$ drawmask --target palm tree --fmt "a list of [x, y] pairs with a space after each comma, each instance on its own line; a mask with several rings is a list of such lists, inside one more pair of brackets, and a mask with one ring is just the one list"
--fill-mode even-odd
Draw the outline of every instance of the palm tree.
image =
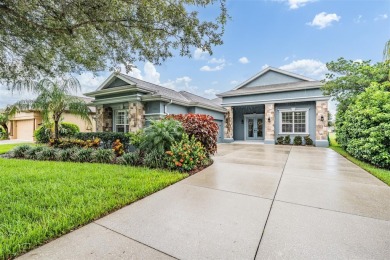
[[6, 132], [7, 134], [8, 132], [8, 128], [7, 124], [10, 118], [12, 117], [18, 112], [16, 107], [14, 106], [8, 106], [1, 112], [0, 113], [0, 126], [3, 127]]
[[90, 110], [86, 103], [78, 97], [72, 95], [72, 91], [75, 92], [82, 89], [76, 78], [73, 78], [52, 81], [49, 79], [43, 79], [36, 84], [30, 89], [39, 96], [34, 100], [22, 100], [13, 105], [18, 111], [29, 110], [35, 110], [41, 112], [44, 122], [50, 122], [51, 118], [54, 122], [54, 136], [55, 140], [59, 140], [59, 124], [62, 115], [65, 111], [71, 114], [78, 116], [89, 123], [91, 123], [89, 116]]
[[384, 61], [390, 61], [390, 40], [386, 42], [385, 47], [383, 53], [383, 57]]

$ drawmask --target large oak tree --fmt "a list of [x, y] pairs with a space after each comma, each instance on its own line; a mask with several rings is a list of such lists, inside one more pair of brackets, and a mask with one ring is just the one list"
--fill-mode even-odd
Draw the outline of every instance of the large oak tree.
[[[222, 44], [222, 37], [227, 17], [225, 0], [28, 0], [0, 0], [0, 81], [11, 84], [20, 81], [36, 80], [43, 77], [56, 77], [69, 73], [78, 73], [86, 70], [91, 71], [97, 71], [107, 69], [113, 69], [121, 64], [125, 64], [127, 71], [133, 62], [147, 60], [157, 64], [174, 55], [191, 56], [191, 49], [195, 47], [207, 51], [211, 54], [213, 46]], [[218, 9], [218, 15], [210, 19], [201, 19], [198, 11], [209, 7]]]

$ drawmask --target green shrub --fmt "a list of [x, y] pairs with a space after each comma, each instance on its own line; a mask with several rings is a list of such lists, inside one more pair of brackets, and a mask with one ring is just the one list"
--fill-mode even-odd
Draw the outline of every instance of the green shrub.
[[373, 83], [370, 87], [366, 88], [364, 92], [358, 95], [356, 99], [349, 105], [347, 111], [342, 115], [338, 115], [337, 141], [343, 149], [356, 158], [370, 163], [376, 166], [384, 168], [390, 168], [390, 82], [386, 82], [381, 84]]
[[80, 132], [80, 129], [78, 125], [71, 123], [63, 122], [61, 123], [60, 124], [60, 129], [59, 127], [60, 132], [60, 136], [63, 137], [73, 137], [75, 134]]
[[286, 135], [285, 137], [284, 135], [283, 144], [288, 144], [286, 145], [291, 144], [291, 140], [290, 135]]
[[144, 150], [146, 154], [154, 150], [156, 150], [162, 154], [169, 149], [172, 144], [177, 140], [180, 140], [184, 131], [182, 126], [180, 122], [172, 119], [152, 121], [150, 126], [145, 129], [145, 135], [140, 146], [140, 149]]
[[133, 166], [140, 165], [142, 161], [141, 159], [142, 159], [140, 152], [140, 150], [136, 150], [135, 152], [125, 153], [122, 156], [117, 158], [117, 163], [125, 165], [131, 165]]
[[10, 156], [13, 158], [24, 158], [25, 156], [26, 151], [30, 149], [32, 147], [29, 145], [21, 145], [14, 148], [14, 149], [10, 151]]
[[34, 132], [35, 141], [38, 143], [42, 143], [44, 144], [49, 143], [49, 141], [51, 137], [52, 130], [51, 129], [52, 125], [50, 124], [45, 124], [37, 128]]
[[126, 134], [127, 138], [128, 137], [130, 144], [137, 148], [140, 146], [143, 140], [144, 136], [144, 131], [142, 129], [135, 132], [131, 132]]
[[72, 159], [72, 155], [78, 151], [78, 149], [76, 148], [69, 148], [67, 149], [57, 149], [55, 153], [55, 159], [58, 161], [71, 161]]
[[283, 144], [284, 137], [283, 136], [279, 136], [277, 139], [276, 143], [279, 144]]
[[30, 146], [30, 148], [29, 149], [25, 151], [24, 156], [26, 159], [37, 160], [37, 153], [43, 150], [45, 148], [42, 146]]
[[295, 136], [293, 140], [293, 144], [296, 145], [302, 145], [302, 137], [300, 136]]
[[93, 162], [102, 163], [111, 163], [114, 161], [116, 156], [114, 151], [111, 149], [98, 149], [93, 151]]
[[95, 150], [91, 148], [78, 148], [74, 150], [74, 152], [71, 156], [72, 161], [79, 162], [92, 162], [93, 160], [93, 153]]
[[313, 141], [310, 137], [309, 135], [304, 137], [305, 143], [307, 145], [313, 145]]
[[0, 125], [0, 140], [6, 139], [8, 138], [8, 134], [6, 130], [5, 130], [3, 126]]
[[53, 160], [55, 159], [55, 155], [56, 151], [54, 148], [48, 147], [43, 147], [42, 151], [36, 152], [36, 159], [39, 160]]
[[127, 134], [128, 133], [107, 132], [81, 132], [74, 135], [74, 138], [86, 141], [87, 140], [93, 140], [97, 138], [101, 139], [101, 145], [103, 148], [110, 149], [112, 148], [112, 144], [118, 139], [119, 139], [121, 143], [125, 145], [129, 143], [129, 138]]
[[207, 157], [206, 151], [201, 143], [193, 136], [190, 139], [186, 133], [182, 134], [182, 140], [178, 142], [174, 142], [171, 146], [169, 151], [166, 152], [166, 163], [168, 168], [181, 171], [190, 171], [196, 168], [201, 165]]
[[218, 128], [218, 124], [215, 122], [213, 117], [208, 115], [202, 114], [179, 114], [177, 115], [170, 115], [166, 118], [176, 120], [182, 123], [185, 131], [190, 137], [194, 136], [197, 140], [201, 142], [203, 146], [206, 151], [207, 155], [214, 154], [217, 150]]
[[57, 148], [61, 148], [63, 149], [75, 147], [86, 148], [97, 148], [99, 147], [101, 142], [99, 138], [96, 138], [92, 140], [86, 140], [86, 141], [78, 139], [69, 139], [61, 138], [57, 140], [51, 139], [50, 138], [49, 145]]
[[157, 150], [153, 150], [145, 154], [145, 155], [143, 159], [143, 165], [150, 168], [165, 168], [165, 154], [163, 153], [161, 153]]

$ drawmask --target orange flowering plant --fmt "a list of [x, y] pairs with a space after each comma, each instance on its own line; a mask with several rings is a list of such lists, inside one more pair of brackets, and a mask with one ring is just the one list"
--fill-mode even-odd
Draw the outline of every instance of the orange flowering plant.
[[190, 139], [187, 133], [183, 133], [181, 142], [174, 142], [171, 146], [169, 151], [166, 151], [166, 159], [168, 168], [181, 171], [190, 171], [194, 169], [200, 165], [207, 157], [206, 152], [201, 142], [197, 141], [197, 140], [193, 135]]
[[122, 156], [124, 153], [124, 147], [122, 143], [121, 143], [119, 139], [116, 139], [113, 144], [112, 147], [113, 151], [115, 152], [116, 156]]

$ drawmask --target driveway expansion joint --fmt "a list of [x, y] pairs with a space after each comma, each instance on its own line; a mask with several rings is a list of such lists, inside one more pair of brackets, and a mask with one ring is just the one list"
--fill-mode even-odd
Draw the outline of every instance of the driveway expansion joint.
[[151, 246], [142, 242], [132, 238], [124, 234], [112, 229], [105, 226], [94, 221], [92, 223], [102, 227], [115, 233], [126, 238], [136, 242], [147, 247], [159, 252], [172, 258], [179, 260], [180, 259], [169, 254]]

